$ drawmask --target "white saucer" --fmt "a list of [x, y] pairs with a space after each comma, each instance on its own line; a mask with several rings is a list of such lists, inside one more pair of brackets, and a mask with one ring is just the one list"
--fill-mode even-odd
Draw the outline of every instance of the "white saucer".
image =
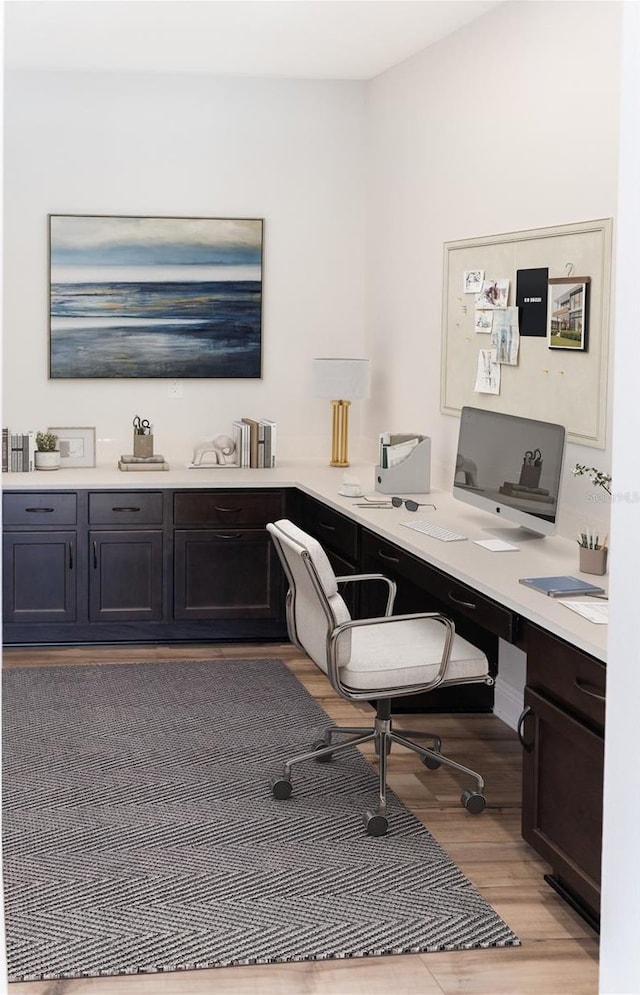
[[357, 493], [347, 492], [342, 489], [338, 491], [339, 495], [347, 497], [356, 498], [363, 498], [363, 492], [361, 491]]

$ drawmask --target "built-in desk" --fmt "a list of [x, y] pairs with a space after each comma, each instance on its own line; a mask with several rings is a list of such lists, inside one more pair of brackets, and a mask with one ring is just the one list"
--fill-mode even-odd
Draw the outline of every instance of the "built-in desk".
[[[453, 616], [460, 631], [483, 643], [497, 662], [497, 639], [514, 644], [527, 654], [526, 706], [518, 729], [524, 749], [523, 835], [552, 865], [551, 883], [595, 918], [598, 914], [607, 627], [588, 622], [555, 601], [518, 583], [521, 576], [579, 574], [577, 543], [556, 537], [524, 542], [517, 552], [494, 553], [469, 542], [442, 543], [402, 526], [413, 515], [405, 509], [359, 508], [356, 500], [338, 494], [343, 472], [315, 461], [285, 464], [271, 470], [175, 468], [163, 473], [122, 473], [111, 467], [4, 475], [4, 635], [7, 643], [271, 639], [284, 637], [283, 581], [264, 527], [268, 520], [287, 515], [323, 538], [340, 573], [364, 570], [390, 573], [399, 579], [400, 598], [412, 599], [416, 608], [441, 607]], [[416, 512], [473, 539], [487, 537], [497, 518], [455, 501], [449, 493], [433, 491], [428, 498], [437, 507]], [[374, 481], [373, 465], [351, 467], [362, 481]]]

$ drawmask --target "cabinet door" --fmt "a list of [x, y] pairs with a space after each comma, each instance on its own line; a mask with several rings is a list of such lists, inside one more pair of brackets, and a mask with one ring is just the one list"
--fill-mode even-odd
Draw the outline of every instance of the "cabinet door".
[[522, 721], [524, 745], [522, 831], [523, 837], [550, 863], [558, 882], [597, 915], [599, 909], [601, 852], [604, 739], [537, 692], [527, 688], [525, 692], [525, 710]]
[[284, 610], [283, 575], [272, 541], [265, 529], [247, 530], [176, 530], [174, 534], [174, 615], [176, 619], [261, 618], [281, 618]]
[[138, 620], [155, 621], [162, 619], [162, 532], [153, 530], [138, 531], [95, 531], [90, 533], [89, 608], [90, 621], [134, 621]]
[[77, 605], [76, 532], [13, 533], [9, 532], [4, 535], [3, 573], [4, 621], [8, 623], [71, 622], [76, 620]]

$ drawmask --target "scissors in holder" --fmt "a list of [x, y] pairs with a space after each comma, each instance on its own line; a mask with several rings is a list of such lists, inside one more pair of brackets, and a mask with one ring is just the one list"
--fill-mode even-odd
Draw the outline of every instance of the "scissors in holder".
[[133, 420], [133, 425], [135, 434], [142, 435], [146, 435], [150, 434], [151, 430], [150, 423], [148, 419], [142, 419], [136, 415]]

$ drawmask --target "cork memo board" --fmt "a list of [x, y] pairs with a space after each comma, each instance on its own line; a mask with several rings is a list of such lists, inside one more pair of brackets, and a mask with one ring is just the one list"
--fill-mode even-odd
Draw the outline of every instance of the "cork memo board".
[[[444, 243], [441, 393], [441, 411], [457, 415], [464, 404], [560, 423], [565, 426], [569, 441], [604, 449], [606, 438], [606, 405], [610, 304], [612, 219], [599, 220]], [[475, 389], [478, 352], [487, 345], [474, 329], [475, 296], [464, 292], [465, 272], [484, 269], [486, 280], [509, 279], [508, 306], [515, 306], [517, 271], [547, 267], [550, 280], [569, 276], [589, 278], [588, 322], [589, 326], [588, 348], [584, 351], [550, 349], [546, 337], [521, 336], [517, 365], [501, 365], [500, 394], [479, 393]]]

